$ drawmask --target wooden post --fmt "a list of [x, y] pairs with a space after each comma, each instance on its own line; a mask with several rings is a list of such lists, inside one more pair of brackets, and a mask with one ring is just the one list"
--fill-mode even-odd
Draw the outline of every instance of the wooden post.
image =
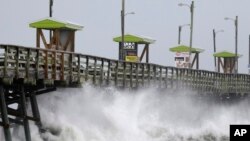
[[52, 77], [55, 81], [56, 80], [57, 72], [57, 64], [56, 66], [57, 54], [55, 50], [53, 53], [52, 51], [52, 53], [54, 57], [52, 57], [53, 60], [52, 61], [53, 65], [52, 63], [52, 67], [53, 71], [52, 69], [53, 73]]
[[196, 53], [197, 58], [196, 63], [196, 69], [199, 70], [199, 53]]
[[[126, 76], [127, 78], [126, 74], [126, 70], [127, 72], [126, 68], [126, 64], [127, 63], [123, 62], [123, 86], [125, 89], [126, 85]], [[130, 77], [131, 77], [131, 76], [130, 75]]]
[[146, 63], [149, 63], [149, 46], [150, 45], [146, 44], [146, 51], [147, 49], [146, 54]]
[[123, 51], [122, 44], [123, 43], [119, 42], [119, 46], [118, 55], [118, 60], [124, 60], [123, 57]]
[[6, 141], [12, 141], [10, 129], [10, 125], [8, 117], [7, 107], [4, 93], [4, 89], [1, 83], [0, 88], [0, 101], [1, 115], [3, 127], [5, 138]]
[[26, 141], [31, 141], [31, 137], [30, 132], [29, 122], [27, 117], [27, 113], [26, 108], [27, 110], [26, 105], [26, 98], [23, 84], [20, 85], [20, 89], [21, 103], [20, 101], [21, 105], [22, 113], [23, 123], [25, 134]]
[[77, 62], [78, 66], [77, 67], [78, 71], [77, 69], [78, 77], [78, 82], [76, 83], [80, 84], [81, 82], [81, 74], [80, 76], [81, 72], [80, 70], [81, 68], [81, 62], [80, 58], [81, 58], [80, 54], [77, 55], [78, 63]]
[[220, 59], [222, 58], [218, 57], [218, 64], [217, 62], [218, 66], [218, 70], [219, 74], [220, 72], [221, 62], [220, 64], [221, 60]]
[[168, 88], [168, 67], [165, 67], [165, 88]]
[[[128, 63], [130, 64], [130, 88], [133, 88], [133, 63], [132, 62]], [[136, 79], [136, 81], [137, 81], [137, 80]]]
[[162, 67], [160, 67], [160, 83], [159, 81], [160, 85], [159, 83], [160, 87], [159, 85], [160, 89], [162, 86]]
[[40, 48], [40, 39], [41, 29], [37, 29], [36, 40], [36, 47], [39, 48]]
[[175, 68], [176, 74], [176, 81], [175, 79], [176, 83], [175, 86], [176, 84], [176, 90], [179, 86], [179, 78], [180, 80], [179, 72], [179, 68]]
[[69, 56], [69, 84], [72, 84], [73, 78], [73, 54], [70, 53]]
[[171, 88], [173, 88], [174, 82], [173, 84], [174, 78], [174, 70], [172, 66], [171, 71]]
[[35, 119], [35, 123], [38, 127], [41, 133], [42, 129], [42, 126], [40, 114], [38, 106], [35, 92], [34, 91], [32, 92], [31, 93], [30, 99], [32, 111], [33, 116]]
[[85, 77], [85, 81], [88, 81], [88, 75], [89, 71], [88, 73], [89, 65], [89, 58], [90, 57], [86, 56], [86, 64]]
[[7, 61], [9, 56], [8, 55], [8, 46], [5, 46], [5, 52], [4, 56], [5, 54], [4, 63], [4, 77], [7, 77], [7, 64], [8, 66]]
[[64, 77], [64, 65], [65, 67], [64, 62], [65, 64], [64, 59], [64, 53], [62, 51], [61, 56], [61, 79], [63, 82], [65, 78]]
[[153, 83], [155, 86], [156, 83], [156, 78], [157, 80], [156, 76], [157, 77], [156, 73], [157, 75], [157, 70], [158, 66], [154, 65], [153, 68]]
[[142, 64], [142, 85], [144, 88], [145, 81], [144, 83], [145, 79], [145, 64]]
[[73, 32], [72, 35], [73, 33], [72, 38], [72, 44], [71, 42], [72, 46], [72, 52], [75, 52], [75, 31], [71, 31]]
[[118, 61], [114, 62], [116, 63], [115, 70], [115, 86], [119, 85], [118, 84], [118, 68], [119, 62]]
[[100, 86], [104, 85], [103, 84], [104, 74], [104, 59], [102, 57], [101, 61], [101, 65], [100, 76], [101, 74], [100, 79]]
[[147, 76], [148, 74], [148, 86], [150, 86], [151, 73], [151, 68], [150, 64], [146, 65], [149, 67], [147, 67], [148, 71], [147, 74], [148, 72]]
[[29, 74], [30, 62], [30, 51], [31, 53], [30, 49], [27, 49], [27, 55], [26, 56], [27, 60], [25, 61], [27, 61], [25, 65], [26, 77], [27, 78], [29, 78]]
[[107, 81], [107, 85], [109, 86], [110, 85], [110, 81], [111, 69], [111, 62], [112, 61], [108, 60], [108, 68]]
[[19, 48], [17, 46], [16, 51], [16, 77], [18, 80], [19, 76]]
[[96, 85], [96, 81], [97, 69], [96, 64], [97, 66], [97, 58], [95, 56], [94, 61], [94, 71], [93, 84]]
[[45, 67], [44, 69], [45, 75], [45, 79], [48, 79], [48, 51], [45, 51], [45, 65], [44, 63]]
[[36, 78], [38, 81], [39, 75], [39, 65], [40, 67], [39, 62], [39, 57], [40, 53], [39, 55], [39, 50], [36, 50], [37, 54], [36, 59]]
[[140, 64], [136, 63], [136, 88], [140, 87], [139, 86], [139, 76], [138, 78], [139, 72], [139, 65]]

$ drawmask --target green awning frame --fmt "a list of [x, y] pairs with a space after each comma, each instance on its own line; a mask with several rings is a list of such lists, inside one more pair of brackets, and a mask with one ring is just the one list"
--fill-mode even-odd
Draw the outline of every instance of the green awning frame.
[[33, 22], [28, 25], [33, 28], [46, 29], [61, 29], [76, 30], [80, 30], [84, 27], [83, 26], [76, 24], [74, 24], [70, 22], [66, 22], [54, 19], [55, 18], [47, 17], [49, 18], [44, 18], [44, 19]]
[[[212, 55], [216, 57], [228, 58], [232, 58], [236, 57], [236, 55], [236, 54], [231, 52], [225, 51], [221, 51], [223, 52], [217, 52]], [[238, 54], [237, 56], [240, 57], [243, 55]]]
[[[168, 49], [172, 52], [189, 52], [190, 48], [189, 46], [181, 45], [179, 46]], [[204, 49], [195, 48], [191, 48], [191, 52], [194, 53], [200, 53], [204, 51]]]
[[[128, 43], [132, 43], [145, 44], [151, 44], [155, 42], [155, 40], [150, 38], [136, 35], [129, 34], [125, 34], [127, 35], [124, 35], [124, 42]], [[122, 36], [118, 36], [118, 37], [113, 38], [113, 41], [118, 42], [122, 42]]]

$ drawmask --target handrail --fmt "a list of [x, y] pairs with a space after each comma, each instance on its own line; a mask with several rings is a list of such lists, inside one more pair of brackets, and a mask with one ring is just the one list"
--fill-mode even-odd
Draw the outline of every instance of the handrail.
[[4, 54], [4, 58], [0, 59], [0, 78], [23, 79], [30, 79], [33, 81], [40, 79], [45, 79], [47, 80], [65, 82], [66, 84], [83, 83], [89, 80], [94, 85], [98, 85], [102, 86], [107, 85], [113, 85], [119, 87], [144, 87], [152, 85], [156, 87], [178, 89], [186, 89], [186, 88], [211, 92], [224, 93], [234, 92], [239, 93], [248, 93], [250, 90], [250, 75], [246, 74], [227, 74], [204, 70], [198, 70], [166, 66], [150, 63], [126, 62], [102, 57], [77, 53], [61, 51], [27, 47], [12, 45], [0, 45], [0, 49]]

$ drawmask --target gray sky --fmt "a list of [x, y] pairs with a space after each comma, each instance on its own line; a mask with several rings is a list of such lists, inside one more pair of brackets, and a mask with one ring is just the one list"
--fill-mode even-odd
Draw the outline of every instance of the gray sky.
[[[239, 16], [239, 37], [238, 52], [244, 56], [239, 59], [239, 72], [243, 73], [247, 73], [248, 57], [248, 40], [250, 32], [250, 8], [250, 0], [195, 0], [194, 28], [193, 43], [193, 47], [204, 48], [205, 52], [201, 54], [200, 68], [207, 70], [214, 70], [213, 58], [212, 56], [213, 50], [212, 29], [214, 28], [218, 30], [223, 29], [226, 31], [217, 35], [217, 43], [218, 51], [226, 50], [234, 52], [235, 40], [235, 29], [233, 21], [225, 21], [223, 17], [232, 17]], [[101, 56], [114, 59], [118, 59], [118, 44], [112, 41], [113, 37], [120, 35], [120, 20], [121, 0], [54, 0], [54, 17], [61, 20], [66, 20], [84, 25], [84, 29], [76, 34], [76, 51], [86, 54]], [[169, 48], [177, 45], [178, 29], [179, 25], [190, 23], [190, 13], [188, 7], [178, 7], [179, 2], [190, 4], [192, 0], [126, 0], [126, 12], [134, 11], [136, 15], [126, 15], [126, 33], [136, 34], [151, 37], [156, 40], [156, 43], [151, 45], [150, 52], [150, 62], [163, 65], [174, 66], [174, 53], [169, 52]], [[29, 28], [28, 25], [31, 22], [48, 16], [49, 0], [2, 0], [1, 4], [0, 13], [1, 20], [0, 25], [0, 43], [9, 44], [15, 44], [27, 46], [35, 46], [35, 29]], [[187, 27], [182, 30], [182, 43], [189, 46], [189, 28]]]

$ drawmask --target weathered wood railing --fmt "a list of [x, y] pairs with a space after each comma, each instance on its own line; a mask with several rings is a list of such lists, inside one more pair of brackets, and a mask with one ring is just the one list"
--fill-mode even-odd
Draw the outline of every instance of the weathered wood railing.
[[[231, 96], [241, 96], [250, 93], [250, 75], [242, 74], [225, 74], [203, 70], [183, 69], [172, 67], [168, 67], [154, 64], [125, 62], [100, 57], [69, 52], [66, 52], [36, 48], [32, 48], [10, 45], [0, 45], [0, 125], [3, 129], [6, 141], [12, 141], [12, 136], [10, 128], [20, 125], [24, 127], [25, 137], [26, 141], [31, 141], [29, 121], [34, 121], [39, 128], [41, 132], [46, 132], [43, 128], [36, 98], [36, 95], [56, 90], [55, 86], [60, 85], [68, 86], [69, 85], [81, 84], [87, 82], [97, 86], [114, 86], [124, 88], [152, 87], [174, 89], [189, 89], [200, 92], [199, 94], [212, 94], [221, 97], [228, 98], [228, 94]], [[31, 105], [32, 113], [29, 116], [26, 110], [27, 99], [29, 99]], [[10, 106], [13, 104], [17, 104], [14, 106]]]
[[103, 86], [112, 85], [119, 87], [129, 87], [133, 88], [153, 86], [161, 88], [183, 89], [187, 88], [206, 92], [219, 93], [248, 93], [250, 90], [250, 75], [244, 74], [226, 74], [203, 70], [184, 69], [172, 67], [168, 67], [154, 64], [125, 62], [94, 56], [75, 53], [41, 49], [9, 45], [0, 45], [0, 77], [4, 81], [11, 83], [13, 80], [21, 78], [25, 79], [27, 83], [34, 83], [35, 85], [36, 80], [42, 79], [46, 82], [63, 82], [63, 84], [79, 84], [88, 81], [95, 85]]

